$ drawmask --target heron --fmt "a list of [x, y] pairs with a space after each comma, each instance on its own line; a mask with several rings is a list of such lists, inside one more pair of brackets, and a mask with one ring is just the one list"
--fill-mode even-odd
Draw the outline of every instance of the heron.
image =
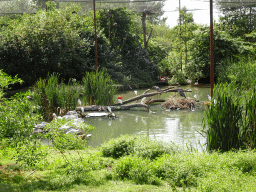
[[159, 91], [161, 96], [161, 90], [158, 86], [154, 86], [151, 88], [154, 88], [158, 93]]
[[177, 81], [177, 91], [180, 95], [181, 96], [186, 98], [184, 91], [181, 89], [180, 90], [180, 85]]
[[[160, 88], [158, 86], [154, 86], [151, 88], [154, 88], [158, 93], [159, 91], [161, 96], [161, 92], [162, 92]], [[157, 95], [157, 97], [158, 97], [158, 96]]]

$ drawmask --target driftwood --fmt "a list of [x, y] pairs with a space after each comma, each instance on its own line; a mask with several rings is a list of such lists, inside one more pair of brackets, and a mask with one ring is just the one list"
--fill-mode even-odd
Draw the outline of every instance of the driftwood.
[[[177, 88], [176, 90], [173, 86], [168, 86], [170, 87], [160, 90], [162, 91], [149, 93], [150, 89], [148, 89], [142, 94], [129, 99], [121, 102], [123, 103], [117, 103], [110, 106], [98, 106], [94, 105], [90, 106], [85, 106], [77, 107], [77, 111], [81, 113], [82, 111], [82, 113], [90, 111], [102, 111], [109, 112], [108, 107], [110, 107], [111, 111], [122, 110], [128, 110], [135, 107], [139, 107], [146, 108], [149, 112], [150, 110], [150, 109], [148, 105], [149, 104], [156, 102], [164, 102], [167, 100], [161, 99], [150, 99], [150, 100], [138, 103], [130, 104], [127, 105], [127, 103], [130, 103], [134, 101], [137, 101], [145, 97], [151, 97], [155, 95], [170, 92], [177, 92]], [[182, 90], [185, 92], [191, 92], [191, 90]]]
[[97, 106], [95, 105], [91, 106], [77, 107], [77, 111], [81, 112], [96, 111], [106, 111], [106, 112], [108, 111], [108, 107], [112, 108], [111, 109], [111, 111], [124, 110], [128, 110], [135, 107], [139, 107], [146, 108], [149, 112], [150, 110], [150, 109], [148, 105], [139, 103], [135, 103], [133, 104], [117, 106]]
[[[146, 90], [142, 95], [136, 96], [127, 100], [123, 101], [122, 100], [122, 104], [118, 103], [112, 105], [114, 106], [117, 106], [118, 104], [118, 106], [126, 104], [137, 100], [141, 99], [145, 97], [151, 97], [155, 95], [169, 92], [177, 92], [177, 89], [173, 89], [175, 88], [172, 86], [169, 87], [164, 89], [159, 92], [155, 91], [157, 92], [148, 93], [146, 92], [150, 91], [150, 89]], [[186, 92], [191, 92], [191, 90], [187, 90], [189, 89], [185, 90], [182, 91]]]

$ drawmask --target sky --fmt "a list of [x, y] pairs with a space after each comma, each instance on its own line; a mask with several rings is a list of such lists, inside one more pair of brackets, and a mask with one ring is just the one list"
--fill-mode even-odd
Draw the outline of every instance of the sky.
[[[180, 0], [181, 6], [181, 8], [185, 6], [188, 10], [195, 9], [204, 9], [202, 10], [198, 10], [192, 11], [195, 23], [200, 24], [205, 24], [210, 25], [210, 5], [209, 0], [208, 1], [204, 0]], [[178, 24], [179, 12], [177, 11], [179, 7], [179, 0], [166, 0], [164, 8], [164, 11], [168, 11], [164, 13], [163, 17], [167, 17], [167, 21], [166, 22], [169, 27], [173, 27]], [[214, 8], [213, 11], [213, 16], [214, 20], [218, 21], [218, 16], [219, 14], [216, 8]], [[173, 12], [168, 12], [171, 11]]]

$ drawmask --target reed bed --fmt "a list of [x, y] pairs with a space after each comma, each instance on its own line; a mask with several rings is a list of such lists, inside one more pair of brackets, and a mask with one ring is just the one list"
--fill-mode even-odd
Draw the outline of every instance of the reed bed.
[[110, 77], [107, 73], [106, 71], [95, 71], [91, 72], [87, 72], [84, 78], [83, 79], [83, 84], [85, 93], [84, 102], [90, 105], [109, 105], [113, 103], [113, 97], [116, 92], [116, 88], [113, 86], [114, 84]]

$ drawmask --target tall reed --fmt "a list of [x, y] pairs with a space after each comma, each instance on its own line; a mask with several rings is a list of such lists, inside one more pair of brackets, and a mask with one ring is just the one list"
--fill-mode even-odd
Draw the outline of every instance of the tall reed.
[[84, 78], [83, 77], [83, 82], [85, 94], [85, 98], [84, 99], [85, 103], [89, 104], [90, 105], [111, 105], [113, 102], [113, 97], [116, 92], [116, 88], [113, 86], [114, 84], [110, 77], [107, 73], [106, 71], [98, 71], [98, 70], [94, 72], [87, 72]]
[[36, 82], [34, 90], [34, 96], [35, 104], [41, 107], [38, 110], [45, 120], [51, 120], [52, 118], [52, 114], [55, 113], [60, 116], [60, 110], [57, 109], [60, 108], [65, 112], [66, 111], [73, 110], [76, 108], [79, 95], [80, 92], [78, 84], [71, 81], [69, 81], [68, 86], [64, 84], [62, 80], [60, 84], [59, 83], [59, 75], [55, 73], [54, 73], [48, 77], [48, 80], [42, 80], [41, 78]]
[[255, 148], [256, 146], [256, 87], [253, 87], [247, 94], [247, 96], [245, 102], [245, 116], [244, 119], [243, 117], [244, 121], [243, 138], [246, 145], [251, 148]]
[[[214, 97], [207, 106], [206, 115], [204, 119], [205, 123], [204, 124], [204, 128], [207, 134], [207, 146], [208, 150], [216, 150], [227, 151], [231, 149], [238, 149], [241, 145], [240, 129], [242, 122], [242, 113], [243, 108], [241, 104], [240, 98], [240, 91], [233, 85], [229, 85], [227, 83], [223, 84], [219, 84], [215, 87], [214, 92]], [[209, 127], [206, 129], [206, 125]]]

